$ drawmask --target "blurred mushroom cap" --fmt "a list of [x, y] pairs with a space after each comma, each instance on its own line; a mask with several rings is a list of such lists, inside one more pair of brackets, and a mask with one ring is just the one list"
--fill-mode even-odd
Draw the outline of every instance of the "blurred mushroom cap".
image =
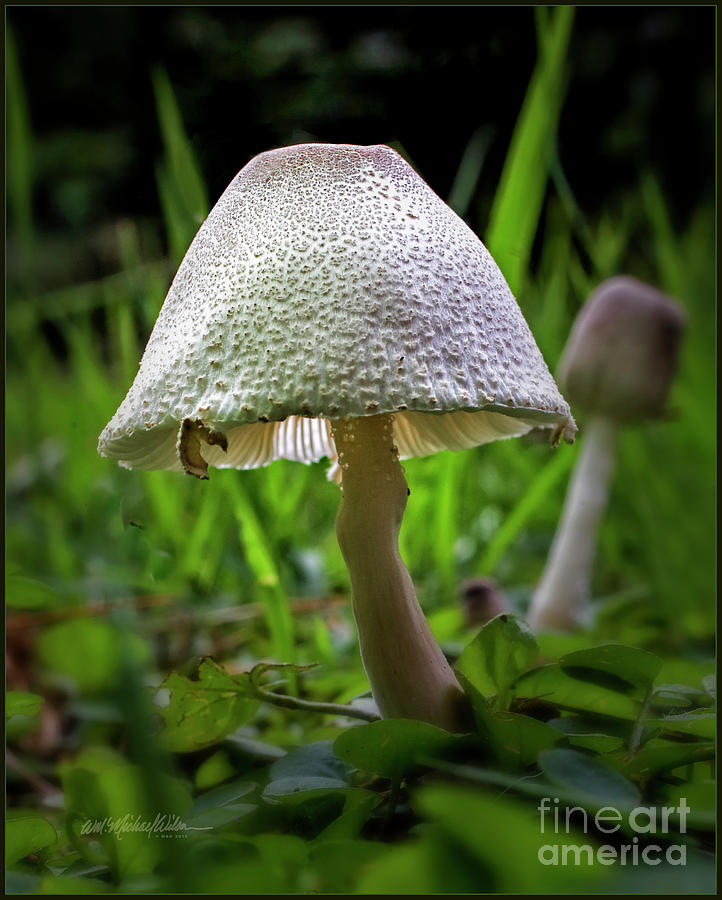
[[490, 578], [474, 577], [463, 582], [460, 587], [459, 594], [466, 626], [470, 627], [483, 625], [499, 614], [509, 611], [509, 606], [504, 595], [494, 580]]
[[577, 429], [503, 275], [480, 240], [395, 151], [385, 146], [302, 144], [259, 154], [238, 173], [200, 228], [177, 273], [156, 322], [133, 385], [99, 440], [99, 452], [132, 468], [185, 470], [203, 477], [206, 466], [249, 468], [283, 457], [308, 462], [336, 455], [328, 425], [330, 419], [394, 413], [394, 440], [402, 458], [469, 446], [521, 434], [540, 424], [570, 440]]
[[571, 404], [591, 414], [605, 416], [623, 424], [661, 416], [676, 369], [686, 318], [679, 304], [651, 286], [629, 276], [617, 276], [604, 282], [595, 290], [581, 310], [571, 331], [559, 368], [559, 380]]

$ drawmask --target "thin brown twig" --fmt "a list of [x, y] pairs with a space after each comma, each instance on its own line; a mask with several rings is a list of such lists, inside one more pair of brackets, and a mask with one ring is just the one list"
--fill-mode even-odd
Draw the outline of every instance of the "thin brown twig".
[[[153, 624], [154, 630], [167, 630], [173, 628], [179, 618], [208, 625], [221, 625], [263, 617], [267, 610], [265, 603], [254, 602], [220, 609], [194, 609], [186, 607], [176, 607], [174, 615], [167, 619]], [[123, 601], [111, 604], [106, 602], [87, 606], [68, 607], [32, 613], [22, 613], [9, 616], [6, 625], [8, 630], [21, 630], [76, 618], [86, 618], [107, 615], [115, 606], [122, 605]], [[324, 611], [344, 606], [348, 603], [346, 595], [332, 595], [327, 597], [291, 598], [289, 604], [292, 613], [300, 615]], [[174, 605], [175, 598], [171, 595], [154, 595], [133, 598], [132, 603], [135, 608], [141, 610]]]

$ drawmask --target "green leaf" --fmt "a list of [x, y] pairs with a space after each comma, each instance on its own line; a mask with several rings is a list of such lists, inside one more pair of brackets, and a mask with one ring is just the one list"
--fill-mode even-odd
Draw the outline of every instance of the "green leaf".
[[347, 782], [334, 778], [310, 775], [306, 776], [299, 776], [279, 778], [269, 783], [264, 790], [263, 795], [264, 799], [278, 800], [292, 795], [315, 791], [334, 791], [338, 789], [345, 789], [349, 787]]
[[262, 762], [273, 762], [286, 755], [286, 751], [277, 745], [264, 742], [245, 737], [239, 734], [233, 734], [228, 736], [225, 743], [241, 753], [255, 763]]
[[541, 656], [549, 660], [557, 660], [565, 654], [578, 650], [591, 648], [598, 645], [598, 641], [586, 633], [568, 632], [544, 632], [537, 635]]
[[45, 875], [36, 891], [40, 895], [98, 895], [112, 892], [111, 886], [97, 878], [91, 878]]
[[552, 788], [550, 782], [537, 776], [532, 777], [513, 771], [498, 769], [484, 768], [467, 764], [435, 760], [435, 767], [438, 771], [449, 774], [458, 780], [470, 782], [491, 787], [497, 787], [505, 789], [501, 793], [512, 791], [535, 798], [539, 797], [548, 796]]
[[539, 854], [543, 846], [576, 845], [590, 843], [584, 834], [580, 839], [573, 834], [541, 833], [539, 812], [517, 801], [471, 787], [454, 785], [426, 787], [417, 792], [412, 804], [427, 818], [439, 825], [453, 840], [476, 860], [483, 863], [488, 873], [486, 882], [478, 886], [482, 891], [536, 896], [541, 893], [575, 893], [589, 883], [590, 874], [598, 875], [598, 866], [563, 867], [542, 864]]
[[580, 680], [587, 681], [624, 693], [629, 693], [636, 690], [646, 694], [662, 666], [662, 660], [648, 651], [619, 644], [610, 643], [598, 647], [571, 652], [560, 658], [559, 665], [567, 674]]
[[195, 778], [195, 784], [198, 789], [207, 789], [212, 787], [225, 781], [235, 773], [236, 769], [226, 753], [221, 750], [213, 754], [200, 765], [196, 771]]
[[[154, 775], [151, 782], [144, 767], [124, 762], [114, 763], [114, 755], [107, 752], [90, 753], [86, 750], [74, 763], [66, 764], [61, 771], [66, 805], [69, 817], [68, 826], [75, 848], [93, 862], [99, 861], [93, 846], [97, 841], [104, 853], [103, 861], [118, 876], [148, 873], [162, 860], [175, 852], [176, 843], [169, 839], [175, 832], [171, 830], [163, 833], [162, 828], [176, 816], [183, 821], [191, 809], [192, 801], [186, 786], [180, 781], [167, 775]], [[154, 822], [158, 824], [158, 831], [150, 829]]]
[[535, 762], [540, 752], [551, 747], [562, 739], [562, 735], [543, 722], [527, 716], [503, 710], [499, 711], [493, 709], [485, 698], [460, 674], [460, 682], [471, 702], [477, 730], [481, 737], [486, 740], [499, 763], [508, 768], [525, 767]]
[[165, 747], [176, 752], [189, 752], [213, 745], [251, 719], [258, 708], [258, 701], [249, 697], [248, 675], [234, 676], [227, 673], [211, 659], [206, 659], [200, 664], [196, 681], [172, 672], [160, 686], [170, 693], [168, 705], [159, 709], [165, 724], [161, 736]]
[[452, 844], [448, 837], [437, 828], [432, 829], [427, 825], [423, 834], [412, 843], [387, 847], [391, 852], [382, 855], [361, 871], [360, 880], [354, 887], [354, 892], [359, 894], [392, 896], [437, 894], [445, 896], [457, 894], [475, 894], [488, 888], [488, 874], [482, 867], [470, 860], [464, 850]]
[[257, 785], [244, 779], [215, 788], [202, 794], [195, 799], [190, 815], [194, 816], [213, 808], [218, 808], [235, 803], [241, 798], [249, 794]]
[[[716, 824], [716, 804], [717, 792], [715, 780], [711, 779], [698, 780], [682, 784], [666, 786], [663, 790], [663, 802], [669, 806], [674, 806], [678, 811], [683, 805], [688, 808], [685, 823], [687, 827], [707, 831], [714, 831]], [[680, 821], [680, 816], [677, 812], [670, 814], [670, 821], [678, 825]]]
[[188, 816], [185, 820], [186, 825], [190, 828], [204, 830], [211, 830], [221, 828], [257, 810], [257, 804], [247, 803], [232, 803], [225, 806], [206, 810], [195, 815]]
[[598, 722], [591, 723], [579, 716], [567, 716], [548, 721], [549, 726], [554, 728], [566, 736], [570, 744], [579, 748], [591, 750], [597, 753], [606, 753], [620, 748], [624, 741], [624, 737], [618, 734], [610, 734], [603, 731]]
[[324, 779], [339, 782], [340, 786], [346, 786], [350, 785], [349, 776], [354, 770], [334, 752], [333, 740], [324, 740], [308, 744], [291, 751], [272, 765], [270, 771], [272, 781], [285, 780], [290, 781], [294, 780], [303, 781], [311, 777]]
[[350, 788], [344, 794], [344, 806], [339, 816], [324, 829], [316, 838], [316, 842], [320, 842], [345, 840], [357, 837], [372, 812], [382, 801], [382, 795], [376, 791], [367, 790], [360, 788]]
[[390, 846], [378, 841], [354, 840], [327, 836], [323, 831], [324, 840], [312, 843], [310, 850], [310, 860], [319, 883], [313, 887], [316, 893], [348, 894], [353, 892], [357, 885], [359, 873], [364, 871], [368, 865], [390, 853], [394, 855], [402, 848]]
[[645, 726], [649, 728], [660, 728], [667, 732], [671, 732], [711, 739], [716, 736], [716, 716], [715, 712], [693, 711], [688, 713], [672, 714], [658, 718], [651, 718], [645, 721]]
[[42, 634], [38, 642], [38, 652], [43, 664], [52, 671], [73, 680], [80, 690], [96, 692], [111, 688], [116, 685], [123, 666], [127, 664], [141, 669], [150, 658], [150, 650], [146, 642], [137, 635], [123, 631], [107, 621], [91, 619], [78, 619], [49, 627]]
[[58, 606], [61, 599], [57, 592], [42, 582], [15, 574], [6, 576], [6, 605], [16, 609], [37, 610], [50, 609]]
[[564, 748], [554, 748], [542, 752], [539, 757], [539, 766], [547, 777], [562, 788], [578, 797], [580, 803], [597, 803], [601, 806], [611, 805], [619, 809], [628, 809], [636, 805], [641, 798], [638, 788], [612, 768], [593, 758], [576, 750]]
[[457, 671], [483, 696], [496, 695], [496, 707], [505, 709], [508, 690], [515, 680], [534, 663], [538, 656], [539, 648], [533, 633], [525, 622], [514, 615], [502, 613], [487, 623], [463, 652], [456, 665]]
[[665, 707], [691, 707], [712, 706], [715, 702], [704, 689], [682, 684], [659, 684], [655, 686], [652, 700], [654, 708]]
[[287, 846], [295, 841], [283, 841], [282, 838], [293, 838], [293, 835], [272, 835], [279, 839], [274, 859], [263, 852], [266, 848], [257, 846], [253, 838], [223, 841], [211, 840], [191, 842], [187, 850], [187, 861], [188, 865], [187, 882], [183, 887], [183, 893], [195, 893], [207, 896], [242, 893], [252, 896], [260, 894], [281, 894], [285, 896], [296, 891], [297, 886], [288, 882], [278, 871], [284, 869], [297, 858], [293, 848]]
[[294, 875], [303, 864], [307, 863], [309, 851], [308, 845], [300, 836], [285, 834], [261, 834], [247, 839], [257, 848], [261, 861], [271, 868], [276, 869], [278, 875], [288, 879]]
[[536, 762], [540, 752], [558, 743], [561, 737], [555, 730], [545, 723], [523, 715], [503, 711], [499, 712], [489, 709], [485, 722], [487, 736], [497, 758], [504, 764], [524, 767]]
[[429, 724], [407, 719], [387, 719], [351, 728], [339, 736], [334, 743], [334, 751], [340, 759], [361, 770], [376, 773], [397, 782], [419, 767], [419, 757], [430, 757], [443, 752], [459, 742], [459, 738]]
[[239, 800], [253, 791], [256, 787], [255, 783], [250, 783], [243, 778], [230, 784], [223, 785], [207, 792], [197, 797], [191, 809], [184, 820], [189, 826], [196, 828], [219, 828], [248, 814], [257, 809], [257, 803], [243, 803]]
[[263, 791], [263, 799], [270, 804], [281, 804], [287, 807], [303, 807], [303, 813], [307, 820], [316, 820], [320, 824], [328, 822], [316, 837], [316, 841], [343, 839], [356, 837], [374, 809], [383, 799], [378, 792], [351, 786], [339, 779], [314, 776], [303, 778], [298, 776], [273, 780]]
[[639, 705], [637, 701], [616, 691], [600, 685], [576, 680], [555, 664], [540, 667], [520, 677], [514, 686], [515, 697], [543, 699], [565, 709], [635, 721], [639, 712]]
[[5, 698], [6, 704], [5, 715], [6, 721], [16, 715], [31, 716], [35, 715], [40, 709], [44, 701], [43, 697], [32, 693], [21, 691], [8, 691]]
[[12, 818], [6, 821], [6, 865], [10, 866], [32, 853], [56, 843], [57, 839], [57, 834], [54, 827], [46, 820], [38, 816]]
[[713, 759], [715, 755], [715, 743], [677, 743], [653, 739], [633, 754], [625, 750], [616, 751], [605, 757], [606, 761], [623, 773], [627, 777], [644, 785], [659, 774], [684, 766]]

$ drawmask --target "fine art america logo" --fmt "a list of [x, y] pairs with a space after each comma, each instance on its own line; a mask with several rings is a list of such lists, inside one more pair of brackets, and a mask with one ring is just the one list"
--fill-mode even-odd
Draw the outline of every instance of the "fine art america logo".
[[578, 843], [563, 843], [543, 844], [538, 851], [538, 860], [544, 865], [554, 866], [605, 865], [646, 865], [655, 866], [666, 861], [668, 865], [681, 866], [686, 865], [686, 844], [667, 844], [663, 847], [654, 841], [653, 836], [670, 834], [670, 819], [674, 818], [674, 832], [686, 833], [686, 818], [691, 809], [682, 797], [677, 807], [637, 807], [623, 812], [612, 806], [600, 807], [594, 815], [580, 807], [559, 807], [559, 798], [543, 797], [538, 808], [541, 834], [570, 835], [581, 826], [585, 835], [589, 833], [590, 826], [600, 834], [614, 835], [622, 829], [623, 841], [598, 846]]
[[79, 830], [81, 835], [96, 837], [108, 834], [115, 835], [119, 841], [127, 834], [145, 833], [147, 837], [155, 836], [167, 838], [172, 837], [181, 837], [192, 831], [210, 830], [213, 826], [192, 826], [187, 824], [176, 815], [157, 813], [154, 819], [144, 819], [142, 815], [125, 814], [119, 817], [106, 817], [102, 819], [88, 819], [82, 822]]

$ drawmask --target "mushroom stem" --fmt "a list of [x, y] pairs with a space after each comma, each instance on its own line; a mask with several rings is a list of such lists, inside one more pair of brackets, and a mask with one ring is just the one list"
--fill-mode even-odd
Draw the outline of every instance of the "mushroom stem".
[[353, 610], [358, 630], [362, 660], [376, 702], [383, 717], [411, 718], [427, 722], [448, 730], [460, 730], [463, 693], [421, 610], [410, 575], [399, 554], [398, 537], [408, 494], [407, 485], [393, 440], [392, 415], [385, 414], [359, 418], [339, 420], [333, 423], [333, 434], [341, 469], [343, 497], [336, 523], [338, 541], [350, 574]]
[[599, 416], [591, 419], [585, 430], [581, 452], [571, 479], [560, 523], [552, 545], [545, 570], [533, 597], [528, 617], [531, 627], [569, 630], [578, 627], [580, 614], [588, 597], [591, 572], [593, 563], [598, 523], [607, 503], [608, 489], [614, 462], [617, 426], [612, 420]]

